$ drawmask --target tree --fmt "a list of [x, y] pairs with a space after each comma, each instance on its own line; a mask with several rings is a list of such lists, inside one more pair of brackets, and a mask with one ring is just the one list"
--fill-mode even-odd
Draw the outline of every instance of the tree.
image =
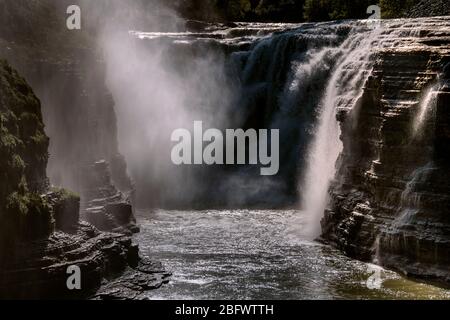
[[367, 12], [367, 7], [373, 4], [374, 0], [305, 0], [304, 11], [304, 17], [306, 21], [325, 21], [329, 20], [352, 19], [363, 19], [368, 17]]
[[406, 11], [410, 9], [417, 4], [420, 0], [380, 0], [380, 5], [382, 18], [401, 18], [405, 11]]

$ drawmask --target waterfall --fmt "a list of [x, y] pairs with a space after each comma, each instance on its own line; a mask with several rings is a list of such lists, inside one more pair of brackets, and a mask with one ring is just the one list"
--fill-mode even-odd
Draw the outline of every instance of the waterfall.
[[430, 114], [433, 110], [437, 101], [437, 93], [439, 89], [439, 85], [435, 84], [428, 88], [425, 92], [422, 98], [419, 103], [419, 107], [418, 111], [415, 116], [413, 122], [412, 133], [413, 137], [417, 137], [421, 132], [426, 121], [427, 121]]
[[313, 140], [310, 146], [308, 154], [308, 166], [303, 183], [303, 206], [307, 216], [307, 227], [306, 234], [311, 237], [316, 237], [320, 232], [320, 222], [328, 201], [328, 191], [330, 184], [336, 173], [336, 163], [343, 147], [340, 137], [340, 127], [336, 117], [338, 108], [346, 109], [352, 108], [360, 96], [370, 68], [373, 49], [380, 30], [362, 31], [356, 28], [339, 47], [334, 50], [337, 58], [334, 70], [319, 105], [320, 113]]
[[[382, 38], [383, 27], [372, 29], [366, 20], [348, 22], [276, 26], [284, 32], [253, 35], [252, 24], [238, 24], [238, 28], [247, 30], [245, 37], [231, 29], [220, 29], [198, 34], [188, 32], [166, 33], [135, 32], [130, 34], [139, 40], [132, 50], [122, 50], [122, 41], [112, 41], [116, 47], [108, 48], [108, 78], [118, 112], [121, 143], [138, 190], [142, 190], [142, 200], [150, 198], [145, 194], [150, 189], [156, 203], [172, 203], [184, 195], [182, 206], [205, 199], [210, 203], [225, 206], [263, 205], [274, 206], [293, 204], [296, 200], [294, 188], [299, 187], [308, 222], [308, 232], [313, 238], [319, 234], [320, 221], [326, 205], [328, 189], [336, 170], [336, 163], [343, 147], [340, 137], [340, 129], [336, 116], [338, 110], [351, 110], [361, 96], [363, 87], [370, 72], [373, 61], [374, 48]], [[263, 179], [254, 175], [250, 168], [210, 168], [207, 175], [202, 168], [173, 168], [165, 164], [168, 132], [175, 127], [189, 127], [189, 121], [196, 119], [221, 127], [248, 126], [280, 129], [281, 138], [280, 155], [280, 173], [277, 177]], [[303, 179], [299, 184], [293, 177], [294, 171]], [[133, 102], [134, 112], [129, 112], [129, 101]], [[135, 83], [132, 87], [123, 83]]]
[[373, 263], [379, 264], [383, 264], [382, 257], [383, 252], [381, 246], [393, 248], [396, 244], [396, 240], [399, 236], [404, 237], [404, 231], [409, 229], [414, 225], [417, 214], [420, 212], [421, 204], [421, 194], [417, 189], [417, 185], [423, 185], [427, 180], [431, 171], [436, 169], [433, 162], [430, 162], [425, 165], [420, 167], [413, 171], [400, 197], [400, 202], [397, 211], [397, 215], [390, 225], [383, 229], [381, 233], [377, 235], [374, 244], [374, 252]]
[[427, 178], [430, 171], [434, 166], [432, 162], [430, 162], [422, 167], [420, 167], [413, 172], [410, 179], [406, 184], [405, 188], [401, 195], [399, 210], [399, 215], [394, 221], [392, 225], [393, 228], [396, 229], [411, 223], [415, 215], [417, 214], [420, 207], [420, 193], [416, 193], [416, 187], [417, 185], [425, 182]]

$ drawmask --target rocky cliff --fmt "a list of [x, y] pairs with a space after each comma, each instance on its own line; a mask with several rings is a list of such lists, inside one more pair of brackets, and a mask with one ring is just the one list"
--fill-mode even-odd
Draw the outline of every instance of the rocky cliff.
[[82, 194], [84, 173], [95, 161], [106, 160], [110, 165], [112, 179], [117, 188], [128, 193], [132, 192], [133, 187], [127, 172], [125, 160], [118, 150], [117, 135], [117, 123], [113, 100], [105, 84], [105, 72], [100, 53], [96, 48], [95, 38], [92, 33], [68, 30], [66, 26], [65, 1], [55, 1], [49, 0], [33, 1], [0, 1], [2, 12], [0, 36], [0, 57], [6, 58], [27, 80], [42, 103], [42, 111], [47, 133], [50, 137], [48, 175], [52, 184], [69, 188]]
[[[63, 2], [47, 0], [39, 1], [0, 1], [0, 57], [6, 58], [28, 80], [34, 91], [8, 64], [2, 62], [1, 105], [2, 109], [1, 160], [2, 187], [1, 200], [1, 229], [0, 298], [59, 298], [86, 297], [93, 294], [103, 280], [123, 271], [139, 277], [143, 286], [146, 282], [153, 287], [161, 285], [166, 275], [155, 276], [155, 268], [141, 266], [150, 264], [138, 256], [138, 247], [131, 242], [130, 234], [137, 231], [131, 203], [134, 188], [128, 175], [124, 159], [118, 151], [116, 120], [113, 100], [106, 87], [101, 55], [95, 48], [95, 42], [87, 33], [69, 32], [65, 26], [65, 8]], [[69, 291], [66, 286], [67, 268], [71, 265], [78, 265], [82, 271], [82, 291]], [[49, 185], [66, 187], [79, 193], [81, 197]], [[80, 218], [93, 223], [80, 222]]]
[[335, 245], [352, 257], [375, 262], [400, 271], [408, 275], [449, 283], [450, 249], [450, 198], [449, 167], [450, 89], [449, 85], [450, 73], [450, 25], [443, 19], [421, 21], [421, 27], [404, 24], [402, 34], [393, 35], [389, 28], [384, 31], [386, 47], [379, 51], [375, 64], [361, 98], [350, 113], [342, 109], [339, 118], [341, 124], [344, 149], [339, 162], [339, 170], [330, 192], [332, 200], [322, 221], [323, 239]]
[[50, 209], [39, 194], [47, 188], [46, 167], [48, 155], [47, 150], [49, 140], [44, 131], [39, 101], [23, 78], [7, 64], [4, 60], [0, 60], [0, 117], [1, 125], [0, 148], [0, 217], [2, 222], [0, 226], [0, 244], [3, 254], [17, 241], [29, 238], [34, 238], [48, 235], [52, 231], [53, 225]]
[[[45, 171], [47, 165], [48, 153], [47, 149], [49, 140], [44, 131], [40, 102], [22, 77], [3, 60], [0, 60], [0, 107], [1, 133], [0, 147], [1, 153], [0, 170], [2, 176], [0, 194], [0, 298], [78, 298], [92, 296], [104, 280], [125, 271], [129, 279], [127, 283], [115, 283], [114, 291], [96, 296], [100, 298], [115, 296], [126, 289], [127, 294], [145, 289], [156, 288], [166, 281], [168, 275], [162, 271], [162, 267], [149, 262], [148, 259], [139, 257], [138, 248], [126, 234], [128, 230], [134, 230], [134, 220], [129, 202], [115, 189], [118, 199], [110, 199], [104, 204], [113, 215], [114, 226], [104, 227], [104, 230], [109, 231], [116, 227], [118, 233], [101, 232], [92, 225], [79, 221], [80, 197], [62, 189], [49, 189], [48, 181]], [[77, 265], [81, 271], [81, 290], [69, 290], [66, 285], [68, 266]]]
[[[66, 28], [65, 11], [69, 2], [48, 0], [33, 1], [0, 1], [2, 16], [0, 32], [0, 57], [6, 58], [27, 80], [42, 103], [42, 115], [50, 140], [47, 173], [51, 185], [68, 188], [81, 195], [81, 217], [85, 219], [86, 203], [93, 199], [98, 190], [106, 186], [100, 185], [92, 185], [91, 177], [97, 175], [93, 165], [100, 160], [108, 163], [106, 170], [110, 181], [104, 183], [115, 189], [115, 193], [120, 193], [119, 197], [104, 197], [106, 208], [112, 212], [105, 211], [105, 215], [114, 214], [120, 206], [126, 215], [133, 199], [134, 187], [128, 175], [124, 157], [119, 153], [117, 137], [117, 122], [113, 100], [105, 83], [105, 71], [100, 52], [96, 49], [96, 43], [93, 29], [88, 30], [92, 32], [71, 31]], [[130, 221], [134, 221], [134, 217], [130, 216]]]

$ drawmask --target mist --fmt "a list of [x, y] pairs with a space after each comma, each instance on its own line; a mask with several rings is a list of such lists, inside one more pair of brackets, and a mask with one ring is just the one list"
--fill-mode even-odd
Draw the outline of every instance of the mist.
[[123, 23], [112, 14], [105, 21], [99, 32], [98, 44], [102, 51], [106, 67], [107, 86], [113, 96], [117, 116], [119, 148], [126, 159], [130, 174], [135, 183], [137, 194], [137, 205], [142, 206], [176, 206], [180, 204], [191, 204], [209, 188], [206, 179], [213, 180], [206, 167], [194, 166], [177, 166], [172, 164], [170, 155], [173, 144], [170, 139], [172, 132], [180, 128], [191, 130], [195, 120], [203, 121], [206, 127], [225, 128], [230, 125], [233, 95], [233, 86], [228, 75], [225, 58], [221, 51], [204, 46], [196, 53], [196, 44], [185, 42], [176, 43], [165, 37], [149, 40], [152, 31], [177, 32], [184, 30], [183, 21], [170, 9], [148, 11], [146, 19], [142, 19], [146, 6], [136, 10], [134, 1], [133, 5], [121, 3], [112, 12], [124, 12], [138, 13], [139, 21], [146, 21], [142, 30], [129, 28], [137, 26], [132, 18]]

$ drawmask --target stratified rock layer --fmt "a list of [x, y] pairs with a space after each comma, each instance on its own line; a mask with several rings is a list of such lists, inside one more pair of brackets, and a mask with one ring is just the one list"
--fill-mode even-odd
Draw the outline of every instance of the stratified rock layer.
[[134, 233], [139, 231], [133, 214], [133, 210], [130, 199], [133, 194], [126, 194], [116, 189], [111, 180], [108, 162], [103, 160], [97, 162], [86, 169], [86, 174], [83, 180], [83, 196], [82, 215], [85, 220], [91, 223], [100, 230], [107, 231], [113, 231], [121, 233]]
[[23, 78], [4, 60], [0, 60], [0, 196], [0, 258], [10, 250], [10, 245], [17, 241], [48, 236], [54, 228], [49, 206], [38, 195], [46, 189], [48, 184], [45, 171], [48, 157], [47, 151], [49, 140], [45, 133], [42, 119], [40, 102]]
[[[375, 262], [413, 276], [450, 283], [450, 149], [450, 72], [450, 23], [444, 19], [428, 20], [420, 25], [403, 25], [404, 32], [393, 36], [388, 29], [384, 31], [386, 47], [380, 50], [373, 70], [358, 104], [349, 114], [343, 110], [338, 117], [341, 122], [344, 150], [340, 160], [340, 168], [331, 190], [331, 202], [322, 221], [324, 239], [334, 244], [350, 256]], [[434, 88], [436, 98], [429, 101], [425, 118], [417, 133], [413, 131], [419, 115], [429, 88]]]
[[[81, 223], [74, 235], [61, 232], [55, 232], [49, 238], [20, 244], [15, 247], [16, 254], [8, 260], [0, 271], [0, 298], [17, 299], [81, 298], [93, 293], [105, 276], [112, 275], [125, 269], [129, 262], [138, 260], [137, 247], [133, 246], [130, 238], [119, 234], [102, 233], [86, 223]], [[67, 269], [71, 264], [79, 267], [81, 271], [81, 290], [69, 290], [66, 284], [68, 278]]]
[[[131, 296], [136, 296], [145, 290], [158, 287], [167, 281], [168, 275], [160, 268], [154, 269], [142, 267], [151, 263], [147, 260], [139, 257], [137, 245], [133, 244], [131, 237], [125, 234], [137, 230], [128, 198], [112, 186], [107, 164], [101, 161], [94, 166], [92, 171], [86, 170], [86, 175], [90, 175], [91, 188], [86, 190], [91, 197], [104, 197], [88, 202], [103, 207], [105, 212], [112, 217], [112, 226], [103, 226], [102, 230], [119, 232], [101, 232], [91, 224], [80, 222], [80, 197], [63, 189], [49, 189], [46, 174], [48, 139], [44, 132], [44, 126], [40, 109], [40, 102], [22, 77], [4, 61], [0, 60], [0, 123], [1, 127], [0, 144], [0, 173], [2, 177], [0, 181], [0, 299], [11, 299], [86, 298], [92, 295], [106, 279], [112, 279], [124, 270], [131, 282], [126, 292]], [[67, 274], [69, 266], [77, 266], [80, 271], [81, 290], [70, 290], [66, 283], [71, 274]], [[134, 279], [140, 279], [137, 286]], [[131, 289], [137, 292], [131, 295]]]
[[142, 259], [132, 268], [126, 269], [122, 276], [107, 283], [98, 290], [91, 298], [95, 300], [141, 300], [146, 299], [145, 292], [151, 290], [158, 289], [164, 284], [168, 283], [170, 275], [171, 274], [166, 272], [161, 264], [153, 262], [147, 259]]

